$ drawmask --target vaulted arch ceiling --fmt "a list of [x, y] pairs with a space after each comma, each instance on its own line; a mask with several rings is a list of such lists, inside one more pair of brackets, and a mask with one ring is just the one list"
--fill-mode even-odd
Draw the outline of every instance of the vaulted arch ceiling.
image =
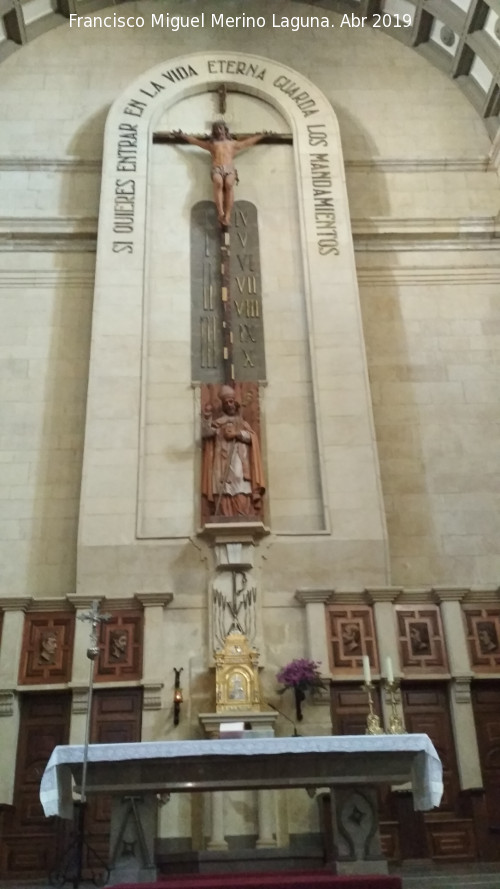
[[[382, 28], [384, 32], [423, 55], [461, 88], [483, 119], [492, 139], [497, 133], [500, 123], [500, 0], [314, 0], [310, 3], [300, 0], [302, 5], [310, 5], [316, 14], [321, 14], [321, 10], [366, 17], [371, 27], [379, 27], [385, 21], [379, 17], [386, 15], [385, 22], [392, 21], [392, 26]], [[102, 8], [110, 6], [109, 0], [0, 0], [0, 61], [46, 31], [65, 22], [71, 13], [82, 15], [92, 14]], [[408, 14], [411, 18], [411, 27], [397, 26]], [[114, 0], [116, 6], [125, 0]]]

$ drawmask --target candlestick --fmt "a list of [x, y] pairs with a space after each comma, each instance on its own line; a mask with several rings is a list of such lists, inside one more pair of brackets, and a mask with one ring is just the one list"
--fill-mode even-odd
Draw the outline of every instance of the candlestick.
[[389, 672], [387, 669], [388, 677], [386, 681], [386, 686], [389, 696], [389, 700], [391, 708], [391, 717], [389, 723], [389, 734], [404, 734], [406, 733], [401, 716], [399, 715], [398, 708], [398, 702], [399, 682], [393, 679], [389, 682]]
[[385, 734], [380, 724], [379, 716], [375, 713], [373, 703], [372, 691], [374, 687], [371, 682], [365, 683], [362, 688], [367, 692], [368, 700], [368, 713], [366, 725], [365, 734], [370, 735], [376, 735]]
[[362, 655], [363, 672], [365, 684], [367, 686], [371, 685], [371, 680], [370, 661], [368, 655]]

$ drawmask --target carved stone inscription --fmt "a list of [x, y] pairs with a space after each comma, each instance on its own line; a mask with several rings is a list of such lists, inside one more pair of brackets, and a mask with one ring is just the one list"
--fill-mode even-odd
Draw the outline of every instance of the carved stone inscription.
[[[234, 206], [229, 236], [229, 250], [230, 260], [227, 298], [231, 301], [231, 313], [232, 349], [235, 379], [241, 382], [265, 380], [265, 372], [261, 277], [256, 207], [247, 201], [237, 201]], [[191, 240], [192, 380], [215, 384], [223, 379], [222, 292], [220, 229], [214, 203], [204, 200], [193, 207], [191, 217]]]
[[217, 382], [221, 379], [222, 365], [222, 313], [221, 288], [220, 229], [217, 219], [215, 204], [210, 201], [201, 201], [193, 207], [191, 215], [191, 290], [192, 366], [192, 379], [206, 382]]
[[257, 223], [257, 211], [254, 205], [247, 201], [238, 201], [234, 208], [230, 235], [231, 239], [230, 264], [230, 286], [232, 297], [233, 352], [236, 379], [242, 381], [265, 380], [265, 363], [263, 329], [262, 297], [259, 243]]

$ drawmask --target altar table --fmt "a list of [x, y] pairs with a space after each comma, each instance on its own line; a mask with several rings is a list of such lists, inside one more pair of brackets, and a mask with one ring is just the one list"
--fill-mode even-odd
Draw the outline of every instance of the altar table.
[[[427, 734], [228, 739], [90, 745], [88, 749], [87, 793], [137, 794], [155, 800], [157, 793], [176, 792], [222, 791], [253, 789], [329, 787], [332, 794], [333, 828], [336, 850], [336, 867], [343, 859], [352, 872], [381, 871], [383, 858], [380, 853], [375, 785], [382, 783], [396, 785], [411, 783], [415, 810], [427, 810], [439, 805], [442, 793], [442, 765], [434, 747]], [[59, 746], [54, 749], [42, 777], [40, 798], [45, 814], [73, 818], [72, 779], [78, 785], [81, 779], [84, 748], [80, 746]]]

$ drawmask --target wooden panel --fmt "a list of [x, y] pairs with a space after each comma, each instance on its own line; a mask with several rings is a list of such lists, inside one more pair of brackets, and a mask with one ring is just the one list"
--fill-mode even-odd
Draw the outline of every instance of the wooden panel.
[[69, 682], [71, 675], [74, 629], [74, 617], [73, 613], [57, 612], [27, 614], [25, 618], [22, 653], [20, 663], [19, 684], [42, 684]]
[[468, 646], [472, 665], [476, 673], [484, 673], [499, 672], [500, 668], [500, 608], [492, 608], [488, 607], [476, 608], [464, 606], [464, 614], [466, 625]]
[[[361, 687], [354, 684], [344, 684], [332, 683], [331, 688], [331, 705], [332, 735], [357, 735], [365, 733], [368, 710], [367, 696]], [[380, 715], [380, 705], [378, 689], [374, 688], [374, 709]]]
[[429, 735], [439, 755], [443, 765], [443, 773], [444, 793], [439, 811], [455, 811], [459, 789], [455, 751], [452, 730], [448, 710], [447, 691], [446, 686], [438, 683], [423, 685], [402, 685], [402, 701], [407, 731], [413, 733], [424, 733]]
[[59, 819], [45, 817], [39, 799], [40, 780], [48, 760], [55, 746], [68, 743], [70, 714], [70, 695], [66, 693], [24, 694], [21, 699], [21, 711], [13, 807], [4, 817], [4, 831], [0, 864], [0, 874], [12, 878], [32, 878], [46, 875], [55, 860], [58, 846], [64, 838], [67, 825]]
[[383, 813], [379, 808], [380, 816], [380, 822], [379, 826], [381, 846], [381, 850], [384, 857], [388, 860], [393, 861], [397, 861], [401, 860], [401, 854], [399, 838], [399, 824], [395, 822], [382, 821]]
[[396, 606], [395, 610], [397, 619], [401, 664], [404, 672], [416, 674], [431, 670], [434, 674], [448, 672], [448, 665], [444, 643], [440, 612], [438, 606], [428, 605], [411, 609], [404, 606]]
[[[422, 814], [407, 811], [405, 818], [400, 821], [402, 849], [412, 848], [411, 856], [453, 861], [474, 860], [478, 857], [473, 818], [460, 818], [460, 795], [454, 742], [448, 706], [447, 686], [443, 683], [430, 683], [404, 683], [401, 692], [406, 725], [408, 732], [425, 733], [429, 735], [442, 761], [444, 790], [442, 802], [438, 810], [423, 814], [424, 834], [421, 829]], [[420, 842], [415, 849], [416, 838]]]
[[375, 636], [372, 612], [371, 608], [365, 606], [351, 607], [333, 605], [328, 607], [328, 613], [330, 636], [330, 664], [332, 671], [341, 669], [344, 674], [354, 674], [361, 675], [363, 655], [368, 655], [370, 659], [371, 671], [379, 673], [379, 664]]
[[95, 672], [95, 682], [122, 680], [126, 681], [139, 680], [142, 675], [143, 617], [143, 611], [132, 610], [116, 612], [107, 623], [102, 623], [100, 629], [99, 652]]
[[[96, 690], [94, 694], [92, 714], [91, 743], [121, 743], [141, 741], [142, 688], [124, 689]], [[88, 843], [91, 849], [96, 851], [103, 861], [107, 862], [109, 857], [109, 841], [111, 810], [111, 796], [107, 794], [89, 795], [86, 819]]]
[[500, 832], [500, 681], [485, 683], [481, 682], [473, 683], [472, 690], [472, 698], [486, 803], [487, 823], [487, 829], [489, 833], [488, 858], [500, 859], [500, 849], [497, 836]]
[[448, 819], [444, 822], [426, 820], [426, 829], [428, 834], [431, 857], [435, 860], [472, 861], [476, 858], [476, 847], [473, 822], [470, 820]]

